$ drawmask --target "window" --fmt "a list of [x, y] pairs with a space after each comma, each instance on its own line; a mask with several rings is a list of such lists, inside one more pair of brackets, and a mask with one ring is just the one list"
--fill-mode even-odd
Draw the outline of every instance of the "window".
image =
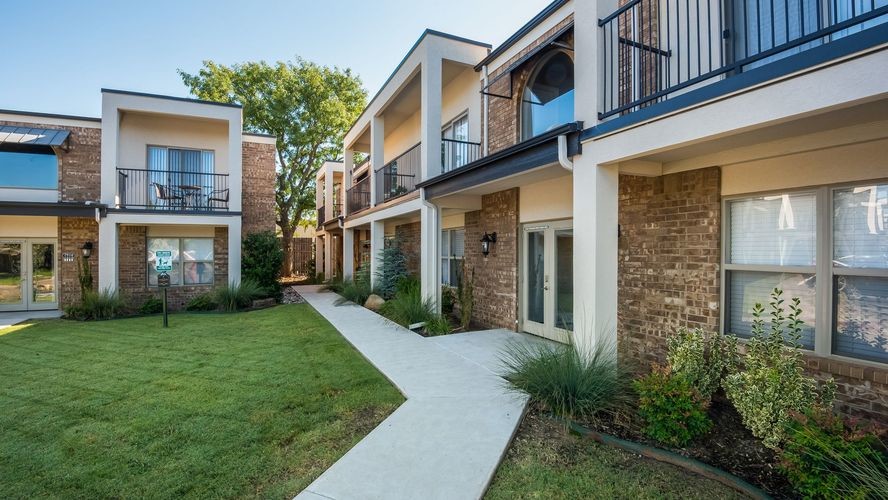
[[50, 148], [6, 148], [0, 151], [0, 187], [5, 188], [50, 189], [58, 189], [58, 161], [56, 156]]
[[155, 252], [159, 250], [171, 250], [173, 259], [173, 269], [169, 272], [171, 285], [209, 285], [214, 283], [214, 240], [210, 238], [148, 238], [148, 286], [157, 286], [157, 273], [154, 266], [156, 261]]
[[526, 140], [574, 120], [574, 74], [573, 61], [567, 53], [559, 50], [550, 53], [539, 65], [529, 79], [522, 96], [521, 114], [522, 140]]
[[450, 286], [457, 286], [462, 269], [462, 263], [464, 255], [465, 243], [465, 228], [442, 230], [441, 249], [441, 270], [442, 284]]
[[470, 156], [475, 151], [469, 151], [474, 145], [469, 143], [469, 128], [468, 115], [465, 114], [454, 120], [442, 130], [442, 163], [444, 171], [447, 172], [465, 165], [471, 161]]
[[751, 334], [751, 310], [756, 301], [766, 305], [771, 289], [782, 288], [785, 298], [800, 297], [804, 324], [802, 345], [823, 354], [833, 354], [888, 363], [888, 218], [888, 183], [784, 193], [726, 201], [725, 282], [725, 331], [747, 337]]

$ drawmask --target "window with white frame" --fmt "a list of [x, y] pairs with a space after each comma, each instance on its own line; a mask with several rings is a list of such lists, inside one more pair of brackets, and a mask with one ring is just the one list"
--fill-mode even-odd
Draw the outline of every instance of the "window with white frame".
[[157, 273], [155, 268], [156, 258], [155, 252], [162, 250], [172, 250], [173, 268], [169, 273], [171, 286], [211, 285], [214, 281], [214, 240], [210, 238], [149, 238], [147, 243], [148, 279], [148, 286], [157, 286]]
[[888, 363], [888, 217], [888, 183], [821, 188], [734, 199], [725, 201], [726, 239], [725, 243], [724, 320], [726, 332], [748, 337], [751, 333], [752, 309], [755, 303], [767, 304], [772, 289], [781, 288], [786, 299], [799, 297], [805, 323], [802, 345], [821, 354], [831, 354]]
[[445, 172], [453, 170], [469, 163], [472, 153], [471, 148], [473, 145], [469, 143], [469, 129], [468, 114], [466, 113], [455, 119], [442, 129], [442, 167]]
[[462, 270], [462, 264], [464, 256], [465, 242], [465, 228], [460, 228], [456, 229], [442, 230], [441, 247], [441, 277], [443, 285], [452, 286], [457, 286]]

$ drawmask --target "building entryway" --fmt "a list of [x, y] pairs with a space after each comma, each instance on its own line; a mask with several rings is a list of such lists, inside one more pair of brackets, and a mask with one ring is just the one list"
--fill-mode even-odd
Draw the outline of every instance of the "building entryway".
[[56, 251], [57, 253], [57, 241], [53, 239], [0, 239], [0, 311], [52, 310], [58, 308], [58, 284]]
[[520, 261], [520, 306], [523, 331], [563, 343], [570, 342], [570, 336], [573, 329], [573, 236], [572, 219], [537, 223], [529, 223], [522, 226]]

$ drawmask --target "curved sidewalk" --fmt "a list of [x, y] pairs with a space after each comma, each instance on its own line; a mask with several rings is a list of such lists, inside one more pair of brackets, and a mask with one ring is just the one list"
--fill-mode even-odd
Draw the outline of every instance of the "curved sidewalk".
[[482, 497], [518, 426], [526, 405], [526, 397], [507, 391], [504, 379], [496, 375], [499, 350], [511, 341], [535, 342], [527, 336], [503, 330], [459, 334], [433, 338], [423, 338], [362, 307], [351, 305], [335, 307], [336, 294], [319, 292], [317, 287], [299, 287], [299, 293], [404, 394], [407, 401], [295, 498], [300, 499], [473, 499]]

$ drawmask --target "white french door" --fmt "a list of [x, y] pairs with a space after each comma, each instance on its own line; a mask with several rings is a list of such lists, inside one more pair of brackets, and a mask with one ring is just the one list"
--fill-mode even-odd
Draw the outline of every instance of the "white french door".
[[522, 226], [520, 280], [521, 299], [520, 304], [522, 329], [526, 332], [563, 343], [569, 343], [573, 327], [573, 237], [572, 220], [526, 224]]
[[0, 311], [46, 310], [58, 308], [58, 296], [57, 261], [56, 257], [57, 245], [55, 240], [47, 239], [0, 239]]

